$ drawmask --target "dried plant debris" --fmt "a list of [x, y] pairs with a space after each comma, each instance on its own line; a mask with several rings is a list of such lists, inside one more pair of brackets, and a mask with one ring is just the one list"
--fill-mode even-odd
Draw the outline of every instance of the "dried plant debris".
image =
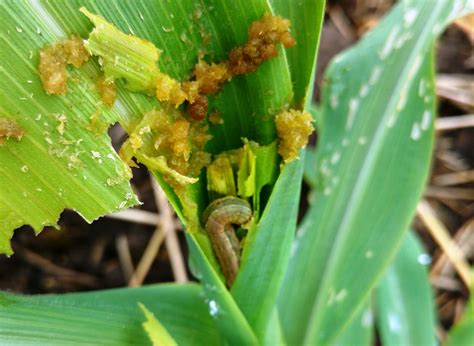
[[70, 64], [77, 68], [83, 65], [89, 59], [90, 55], [84, 46], [82, 39], [76, 36], [72, 36], [71, 38], [58, 43], [49, 45], [40, 50], [39, 74], [45, 90], [48, 94], [65, 95], [67, 91], [67, 72], [66, 68], [67, 64]]
[[298, 153], [299, 149], [304, 148], [308, 142], [308, 136], [315, 130], [312, 124], [313, 118], [309, 113], [290, 109], [290, 110], [281, 112], [276, 116], [275, 121], [279, 141], [278, 152], [281, 155], [285, 162], [289, 162], [298, 159]]
[[15, 120], [0, 117], [0, 146], [4, 144], [6, 140], [10, 138], [14, 138], [18, 140], [21, 140], [25, 133], [24, 129], [19, 125], [17, 124]]

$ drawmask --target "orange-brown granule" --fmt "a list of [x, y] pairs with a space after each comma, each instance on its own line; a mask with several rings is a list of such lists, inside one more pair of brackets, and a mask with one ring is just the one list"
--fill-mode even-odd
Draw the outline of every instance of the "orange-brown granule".
[[291, 109], [280, 113], [275, 118], [275, 123], [279, 139], [278, 152], [286, 162], [292, 161], [298, 158], [298, 150], [305, 147], [308, 141], [308, 137], [314, 130], [312, 123], [313, 119], [309, 113]]
[[23, 137], [25, 133], [24, 129], [13, 120], [12, 119], [4, 118], [0, 118], [0, 145], [2, 145], [5, 141], [5, 139], [12, 138], [19, 140]]
[[64, 95], [67, 91], [67, 72], [66, 68], [67, 64], [71, 64], [76, 68], [81, 66], [89, 59], [90, 55], [85, 48], [81, 38], [74, 36], [71, 38], [55, 44], [49, 45], [40, 50], [40, 55], [39, 72], [43, 87], [48, 94], [57, 94]]
[[158, 100], [163, 102], [167, 102], [177, 107], [183, 103], [187, 99], [187, 95], [182, 89], [181, 84], [177, 81], [169, 76], [163, 73], [159, 73], [156, 79], [156, 96]]
[[117, 96], [116, 87], [114, 80], [109, 80], [104, 76], [103, 76], [98, 79], [96, 83], [96, 87], [99, 93], [101, 99], [103, 103], [110, 107], [114, 104]]
[[189, 103], [187, 109], [188, 113], [193, 120], [203, 120], [205, 117], [207, 113], [208, 107], [208, 100], [206, 96], [203, 96], [199, 95], [193, 104]]
[[231, 79], [232, 76], [229, 74], [228, 67], [226, 62], [217, 64], [213, 63], [209, 64], [202, 60], [199, 60], [195, 66], [194, 73], [195, 78], [199, 86], [199, 92], [202, 94], [211, 94], [216, 93], [220, 90], [220, 85], [226, 81]]
[[218, 124], [222, 124], [225, 122], [218, 111], [215, 111], [208, 115], [208, 121], [212, 124], [216, 125]]
[[157, 86], [156, 95], [158, 100], [168, 102], [177, 107], [185, 101], [189, 102], [187, 110], [193, 120], [203, 120], [207, 114], [208, 108], [207, 95], [219, 92], [223, 83], [231, 80], [232, 76], [254, 72], [260, 64], [278, 55], [277, 43], [281, 43], [287, 48], [291, 47], [296, 43], [289, 31], [291, 23], [286, 19], [266, 13], [263, 18], [252, 23], [248, 31], [248, 41], [242, 46], [232, 49], [229, 55], [229, 60], [219, 63], [208, 63], [201, 59], [196, 63], [193, 73], [193, 80], [181, 83], [162, 73], [157, 78]]
[[152, 157], [164, 156], [166, 159], [168, 166], [181, 174], [189, 176], [197, 176], [202, 168], [210, 163], [211, 157], [209, 153], [204, 152], [204, 146], [211, 137], [208, 132], [208, 128], [206, 124], [201, 122], [190, 121], [179, 115], [153, 110], [152, 118], [154, 119], [151, 128], [155, 134], [154, 141], [154, 152], [147, 153]]
[[248, 31], [249, 39], [243, 46], [235, 48], [229, 53], [229, 71], [231, 75], [236, 75], [250, 73], [255, 71], [261, 63], [278, 55], [277, 43], [282, 43], [286, 49], [295, 45], [295, 40], [288, 31], [291, 25], [290, 21], [279, 16], [274, 16], [267, 12], [262, 19], [252, 23]]

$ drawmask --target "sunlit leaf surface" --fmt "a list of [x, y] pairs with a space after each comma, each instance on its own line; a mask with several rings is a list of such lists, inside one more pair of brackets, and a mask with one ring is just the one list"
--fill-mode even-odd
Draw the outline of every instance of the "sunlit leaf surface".
[[0, 339], [2, 345], [146, 345], [151, 342], [142, 326], [144, 318], [138, 304], [144, 304], [170, 333], [178, 344], [217, 345], [222, 343], [201, 296], [203, 291], [199, 285], [162, 285], [133, 289], [120, 289], [95, 292], [27, 297], [0, 293]]
[[332, 342], [362, 307], [363, 303], [396, 252], [412, 217], [428, 173], [433, 140], [434, 107], [432, 46], [435, 39], [449, 20], [460, 13], [467, 1], [401, 1], [379, 24], [377, 28], [367, 35], [353, 48], [337, 57], [328, 70], [323, 95], [322, 113], [317, 124], [320, 137], [313, 171], [316, 185], [313, 203], [301, 227], [296, 241], [295, 256], [291, 259], [284, 287], [280, 295], [281, 319], [287, 341], [291, 344], [326, 344]]
[[[118, 120], [119, 116], [117, 110], [110, 110], [101, 104], [92, 82], [97, 76], [97, 71], [90, 62], [79, 71], [70, 71], [69, 95], [53, 97], [45, 94], [37, 73], [38, 49], [50, 42], [56, 41], [63, 32], [50, 23], [48, 17], [42, 15], [38, 8], [43, 8], [37, 3], [2, 1], [0, 5], [0, 40], [2, 48], [0, 54], [0, 118], [14, 119], [25, 133], [21, 140], [9, 139], [0, 148], [0, 253], [11, 253], [9, 241], [14, 229], [28, 223], [38, 232], [46, 225], [55, 225], [60, 212], [65, 208], [77, 210], [86, 220], [91, 221], [108, 212], [117, 211], [136, 204], [137, 200], [130, 187], [127, 168], [114, 151], [106, 133], [107, 125]], [[95, 112], [99, 112], [104, 130], [100, 133], [89, 130], [90, 118]]]
[[429, 282], [426, 266], [430, 264], [430, 256], [425, 253], [415, 235], [410, 232], [406, 236], [394, 261], [384, 276], [376, 290], [376, 314], [381, 340], [384, 345], [399, 345], [403, 344], [418, 345], [436, 345], [436, 334], [435, 309], [433, 295]]
[[[101, 104], [94, 86], [100, 71], [96, 58], [77, 70], [69, 69], [68, 96], [46, 96], [39, 80], [37, 70], [39, 48], [74, 34], [87, 38], [93, 27], [88, 18], [78, 11], [81, 6], [103, 17], [123, 31], [148, 40], [163, 51], [158, 64], [161, 70], [180, 80], [188, 79], [200, 53], [204, 53], [207, 60], [219, 62], [225, 59], [232, 48], [245, 42], [249, 25], [271, 10], [266, 1], [238, 1], [232, 2], [210, 1], [199, 3], [193, 1], [165, 2], [157, 0], [145, 1], [78, 1], [28, 1], [4, 1], [0, 3], [0, 30], [2, 45], [0, 68], [1, 77], [0, 117], [16, 121], [26, 133], [20, 141], [10, 138], [0, 149], [0, 252], [10, 252], [9, 240], [14, 229], [24, 224], [31, 224], [38, 232], [46, 225], [54, 225], [64, 207], [76, 210], [89, 222], [106, 213], [116, 211], [136, 204], [137, 200], [130, 188], [127, 169], [115, 153], [105, 132], [108, 125], [118, 121], [127, 132], [131, 132], [145, 112], [160, 106], [156, 99], [140, 93], [129, 93], [122, 83], [118, 82], [118, 100], [111, 110]], [[291, 103], [292, 95], [290, 76], [283, 48], [280, 47], [279, 57], [265, 63], [253, 74], [237, 77], [231, 82], [224, 85], [222, 92], [211, 98], [210, 109], [220, 113], [225, 123], [218, 125], [212, 125], [210, 131], [214, 137], [208, 148], [214, 153], [241, 146], [243, 137], [267, 144], [275, 139], [273, 116]], [[180, 217], [182, 206], [169, 188], [164, 186]], [[98, 117], [102, 131], [90, 131], [91, 117]], [[200, 203], [205, 202], [205, 196], [190, 194]]]

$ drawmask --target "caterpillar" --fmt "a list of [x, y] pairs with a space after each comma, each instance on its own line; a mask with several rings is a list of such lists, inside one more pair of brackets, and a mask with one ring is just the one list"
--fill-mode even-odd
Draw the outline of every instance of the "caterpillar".
[[240, 244], [232, 225], [241, 225], [249, 221], [252, 216], [252, 210], [250, 204], [245, 200], [236, 197], [228, 196], [213, 201], [206, 209], [203, 215], [203, 223], [206, 231], [210, 239], [215, 253], [221, 266], [228, 287], [231, 287], [239, 270], [240, 256]]

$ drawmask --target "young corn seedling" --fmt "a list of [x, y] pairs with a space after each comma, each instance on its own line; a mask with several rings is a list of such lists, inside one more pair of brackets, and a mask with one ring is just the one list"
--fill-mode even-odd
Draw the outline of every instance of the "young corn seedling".
[[[321, 105], [313, 107], [311, 98], [316, 56], [325, 6], [324, 0], [161, 1], [79, 0], [57, 1], [0, 1], [0, 38], [2, 46], [0, 66], [0, 252], [11, 255], [10, 237], [19, 226], [29, 225], [39, 232], [46, 226], [56, 226], [60, 212], [69, 207], [90, 222], [105, 214], [123, 210], [140, 203], [130, 186], [131, 167], [142, 163], [160, 184], [184, 227], [190, 254], [190, 268], [200, 283], [151, 285], [142, 287], [50, 296], [22, 296], [0, 293], [0, 344], [164, 344], [307, 345], [372, 344], [374, 337], [374, 313], [382, 344], [436, 344], [433, 303], [425, 269], [416, 260], [423, 250], [408, 229], [429, 171], [435, 109], [432, 48], [437, 37], [450, 20], [474, 10], [472, 1], [402, 1], [354, 47], [335, 58], [327, 72]], [[297, 218], [303, 172], [313, 191], [309, 207], [297, 228]], [[112, 147], [106, 129], [118, 122], [128, 135], [118, 154]], [[315, 127], [319, 139], [315, 149], [303, 150]]]

